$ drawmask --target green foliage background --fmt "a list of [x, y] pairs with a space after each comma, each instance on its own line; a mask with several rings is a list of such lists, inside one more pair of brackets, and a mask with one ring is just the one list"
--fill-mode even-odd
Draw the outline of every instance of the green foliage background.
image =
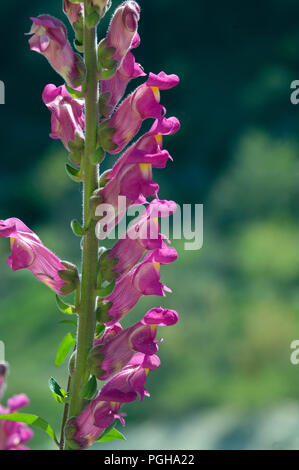
[[[177, 115], [182, 123], [181, 131], [164, 142], [175, 160], [163, 171], [156, 171], [155, 176], [161, 186], [160, 197], [182, 203], [204, 203], [204, 247], [199, 251], [184, 251], [183, 241], [173, 242], [180, 252], [179, 261], [163, 270], [163, 280], [174, 292], [165, 299], [144, 298], [125, 320], [130, 325], [152, 305], [163, 305], [177, 309], [181, 316], [179, 325], [162, 331], [164, 341], [160, 349], [162, 367], [149, 376], [150, 399], [126, 407], [128, 441], [119, 445], [129, 448], [298, 448], [299, 414], [299, 368], [290, 363], [290, 342], [299, 338], [299, 254], [298, 250], [299, 150], [299, 108], [290, 103], [290, 82], [299, 78], [299, 9], [297, 0], [273, 0], [242, 2], [236, 0], [218, 1], [141, 0], [142, 13], [140, 25], [141, 45], [135, 52], [146, 71], [176, 73], [182, 78], [179, 88], [161, 94], [169, 115]], [[62, 145], [49, 139], [50, 115], [40, 100], [42, 89], [48, 83], [62, 84], [60, 79], [41, 56], [30, 52], [23, 33], [30, 29], [30, 16], [47, 13], [63, 18], [59, 1], [32, 0], [28, 2], [1, 0], [1, 78], [6, 84], [6, 105], [0, 107], [1, 170], [0, 185], [0, 219], [17, 216], [38, 233], [46, 245], [64, 259], [78, 263], [79, 243], [69, 228], [70, 219], [80, 216], [80, 189], [67, 178], [63, 169], [66, 155]], [[63, 317], [56, 309], [54, 294], [26, 272], [12, 273], [4, 262], [9, 252], [8, 241], [0, 242], [0, 338], [6, 344], [6, 358], [12, 367], [6, 396], [25, 391], [31, 398], [29, 411], [40, 414], [58, 429], [61, 411], [48, 392], [47, 380], [52, 375], [65, 386], [66, 367], [54, 368], [55, 351], [69, 328], [58, 323]], [[42, 449], [50, 445], [40, 432], [36, 430], [33, 446]], [[103, 169], [113, 164], [115, 158], [107, 157]], [[99, 30], [104, 35], [108, 24], [106, 20]], [[121, 2], [113, 1], [113, 8]]]

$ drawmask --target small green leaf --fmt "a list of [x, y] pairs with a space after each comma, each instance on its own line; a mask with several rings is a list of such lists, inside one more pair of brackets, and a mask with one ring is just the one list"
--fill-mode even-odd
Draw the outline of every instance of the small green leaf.
[[68, 175], [73, 181], [78, 182], [82, 181], [82, 177], [81, 170], [77, 168], [75, 168], [68, 163], [66, 163], [65, 167]]
[[68, 92], [71, 96], [77, 99], [79, 99], [84, 97], [84, 93], [81, 92], [83, 91], [76, 90], [66, 85], [65, 85]]
[[112, 427], [112, 429], [107, 429], [108, 432], [104, 432], [99, 438], [99, 439], [94, 442], [100, 443], [103, 443], [115, 440], [126, 440], [126, 439], [122, 433], [117, 430], [117, 429]]
[[105, 326], [101, 323], [97, 323], [96, 328], [95, 334], [97, 338], [98, 337], [101, 336], [101, 335], [105, 329]]
[[75, 235], [79, 237], [80, 237], [84, 236], [85, 230], [84, 231], [84, 227], [81, 226], [77, 220], [72, 220], [71, 225], [72, 230]]
[[56, 297], [56, 302], [59, 309], [62, 313], [70, 315], [75, 313], [75, 306], [65, 303], [57, 294]]
[[0, 419], [25, 423], [36, 427], [42, 430], [48, 434], [54, 441], [58, 446], [58, 442], [55, 433], [49, 424], [44, 420], [36, 415], [32, 414], [22, 413], [12, 413], [14, 414], [10, 414], [0, 415]]
[[117, 281], [113, 281], [113, 282], [109, 284], [105, 287], [97, 289], [97, 294], [98, 296], [103, 298], [109, 296], [113, 291], [115, 286], [115, 282]]
[[95, 396], [97, 392], [97, 381], [95, 376], [92, 376], [88, 381], [83, 387], [80, 394], [81, 397], [86, 399], [88, 400], [92, 400]]
[[74, 346], [76, 342], [76, 341], [72, 334], [68, 333], [63, 339], [58, 349], [56, 357], [55, 364], [57, 367], [64, 362], [70, 351]]
[[49, 388], [55, 400], [59, 403], [65, 403], [66, 393], [59, 385], [53, 377], [51, 377], [48, 382]]

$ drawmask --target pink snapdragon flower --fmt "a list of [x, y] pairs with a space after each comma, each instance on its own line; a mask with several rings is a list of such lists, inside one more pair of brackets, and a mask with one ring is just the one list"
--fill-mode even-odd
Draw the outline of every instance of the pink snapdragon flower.
[[11, 218], [4, 220], [0, 220], [0, 238], [10, 238], [11, 244], [11, 254], [8, 258], [7, 263], [14, 271], [26, 268], [30, 270], [33, 274], [37, 278], [57, 293], [62, 294], [60, 289], [66, 284], [59, 276], [58, 272], [66, 269], [58, 257], [42, 244], [38, 236], [26, 226], [23, 222], [16, 218]]
[[[101, 114], [105, 117], [109, 117], [113, 111], [115, 107], [122, 98], [129, 83], [132, 79], [147, 75], [143, 72], [143, 69], [140, 64], [135, 61], [135, 58], [131, 51], [128, 51], [123, 60], [120, 66], [117, 70], [113, 77], [107, 80], [101, 80], [101, 93], [107, 96], [106, 103], [106, 111]], [[140, 36], [136, 33], [131, 45], [130, 50], [139, 46], [140, 42]]]
[[147, 81], [126, 98], [122, 102], [109, 120], [103, 122], [101, 127], [103, 132], [107, 129], [112, 128], [116, 130], [111, 139], [115, 149], [108, 148], [104, 149], [113, 154], [120, 152], [131, 140], [136, 134], [140, 128], [144, 120], [148, 118], [161, 118], [164, 107], [160, 104], [160, 90], [166, 90], [178, 85], [179, 79], [176, 74], [168, 75], [161, 71], [158, 75], [150, 73]]
[[80, 71], [80, 64], [78, 56], [74, 52], [68, 41], [66, 28], [64, 24], [56, 18], [49, 15], [40, 15], [38, 18], [32, 17], [33, 24], [31, 29], [28, 34], [33, 36], [29, 40], [30, 49], [39, 53], [40, 53], [46, 57], [56, 72], [61, 75], [69, 86], [74, 87], [79, 86], [81, 72]]
[[123, 275], [129, 272], [134, 266], [148, 250], [160, 249], [165, 246], [165, 238], [159, 231], [159, 217], [168, 217], [176, 211], [176, 203], [172, 201], [154, 199], [146, 208], [143, 214], [139, 217], [136, 220], [121, 239], [115, 244], [113, 248], [104, 254], [105, 259], [110, 259], [117, 258], [119, 261], [112, 270], [119, 275]]
[[[0, 450], [29, 450], [28, 447], [23, 444], [31, 439], [33, 435], [32, 431], [26, 424], [18, 422], [6, 420], [0, 420]], [[24, 394], [20, 394], [14, 396], [8, 400], [7, 407], [0, 406], [0, 414], [10, 414], [16, 412], [21, 408], [28, 405], [29, 401], [28, 397]]]
[[147, 376], [150, 370], [154, 370], [160, 366], [160, 360], [158, 356], [154, 355], [149, 356], [142, 353], [137, 353], [132, 358], [127, 366], [123, 368], [120, 372], [112, 377], [101, 389], [98, 398], [99, 400], [111, 402], [112, 407], [114, 403], [121, 404], [135, 401], [139, 395], [141, 400], [143, 400], [145, 396], [149, 396], [149, 394], [145, 388], [145, 384]]
[[42, 97], [43, 101], [52, 114], [51, 117], [51, 130], [50, 137], [54, 139], [61, 139], [65, 147], [69, 150], [69, 141], [75, 141], [76, 137], [84, 139], [85, 120], [84, 109], [84, 100], [74, 99], [68, 92], [64, 85], [57, 87], [52, 84], [48, 84], [43, 91]]
[[118, 323], [108, 328], [102, 338], [94, 341], [94, 348], [90, 353], [90, 357], [89, 361], [92, 368], [92, 372], [99, 380], [106, 380], [122, 370], [130, 361], [135, 354], [139, 352], [149, 356], [157, 353], [158, 349], [158, 342], [156, 338], [158, 326], [170, 326], [175, 324], [178, 320], [178, 314], [174, 311], [159, 307], [149, 310], [142, 320], [123, 331]]
[[138, 23], [140, 15], [140, 6], [134, 1], [126, 1], [117, 8], [112, 18], [105, 41], [106, 46], [116, 48], [112, 58], [117, 61], [119, 66], [120, 66], [124, 58], [131, 47], [132, 42], [137, 31]]
[[165, 246], [161, 249], [154, 250], [145, 256], [144, 260], [138, 264], [128, 273], [117, 280], [115, 287], [112, 293], [104, 299], [104, 302], [111, 302], [112, 304], [107, 313], [111, 320], [106, 322], [108, 326], [117, 322], [132, 309], [143, 295], [150, 295], [165, 296], [165, 291], [172, 292], [169, 288], [160, 282], [160, 265], [169, 264], [173, 262], [177, 259], [177, 253], [174, 248]]
[[[69, 439], [74, 443], [74, 447], [78, 449], [85, 449], [91, 446], [109, 426], [111, 426], [117, 417], [124, 423], [123, 418], [116, 412], [118, 411], [116, 406], [112, 407], [109, 402], [105, 402], [100, 400], [95, 400], [85, 407], [85, 408], [78, 417], [70, 419], [67, 425], [67, 430], [66, 432]], [[122, 406], [119, 404], [118, 409]]]

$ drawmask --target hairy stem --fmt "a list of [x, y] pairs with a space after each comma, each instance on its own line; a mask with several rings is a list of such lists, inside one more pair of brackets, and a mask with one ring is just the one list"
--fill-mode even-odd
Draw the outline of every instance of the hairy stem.
[[[87, 369], [86, 365], [88, 353], [92, 346], [93, 342], [96, 322], [95, 311], [96, 289], [98, 254], [98, 241], [95, 234], [95, 226], [96, 222], [92, 220], [83, 241], [82, 260], [81, 298], [78, 318], [77, 341], [77, 350], [75, 368], [71, 382], [71, 386], [69, 410], [69, 417], [76, 416], [80, 413], [82, 406], [82, 399], [80, 395], [81, 390], [84, 383], [87, 379]], [[98, 188], [99, 169], [98, 165], [92, 164], [89, 157], [96, 149], [97, 132], [98, 122], [98, 97], [97, 60], [96, 46], [97, 46], [96, 28], [89, 28], [84, 24], [84, 47], [85, 63], [87, 72], [86, 81], [85, 116], [86, 114], [85, 135], [85, 148], [83, 166], [84, 177], [83, 186], [83, 214], [84, 226], [89, 219], [89, 200], [94, 190]], [[88, 1], [85, 0], [85, 14]]]

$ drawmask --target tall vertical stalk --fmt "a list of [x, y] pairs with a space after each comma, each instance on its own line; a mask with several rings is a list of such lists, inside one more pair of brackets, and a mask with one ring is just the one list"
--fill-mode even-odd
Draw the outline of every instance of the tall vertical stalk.
[[[82, 386], [86, 379], [86, 374], [87, 370], [86, 365], [88, 354], [93, 342], [96, 321], [95, 310], [98, 252], [98, 241], [95, 234], [95, 221], [91, 220], [89, 224], [88, 229], [84, 236], [82, 255], [82, 270], [81, 291], [77, 335], [77, 349], [75, 367], [72, 377], [71, 384], [69, 411], [69, 417], [76, 416], [80, 413], [82, 405], [82, 400], [80, 393]], [[87, 70], [85, 92], [85, 113], [86, 117], [85, 128], [85, 148], [83, 166], [83, 216], [84, 226], [87, 225], [89, 218], [89, 200], [94, 190], [98, 188], [99, 166], [92, 164], [89, 157], [93, 154], [96, 148], [98, 121], [98, 103], [99, 97], [97, 71], [97, 38], [96, 27], [90, 28], [84, 23], [84, 49], [86, 72]], [[87, 6], [88, 0], [84, 1], [86, 19]]]

